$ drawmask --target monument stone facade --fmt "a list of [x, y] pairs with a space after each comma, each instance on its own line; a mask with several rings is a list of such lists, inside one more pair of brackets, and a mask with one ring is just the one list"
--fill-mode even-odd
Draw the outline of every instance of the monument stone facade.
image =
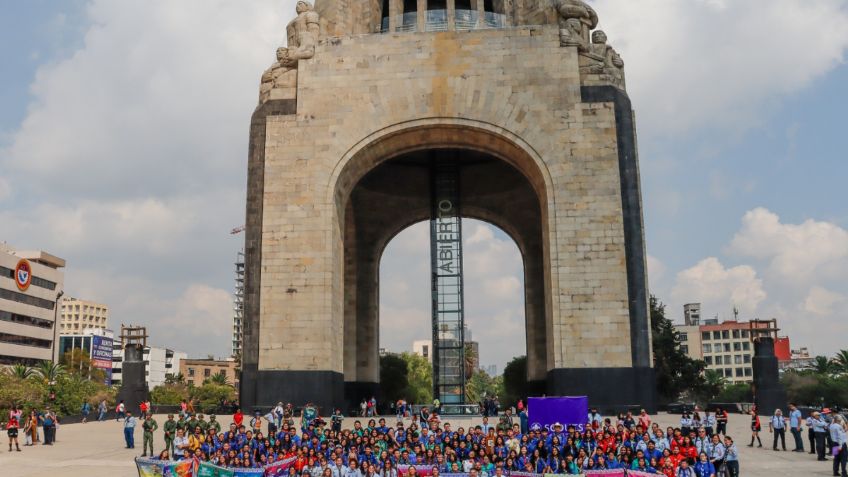
[[244, 345], [241, 401], [243, 408], [269, 406], [281, 401], [337, 406], [379, 393], [379, 265], [384, 247], [403, 228], [430, 217], [428, 170], [435, 161], [451, 159], [460, 164], [462, 215], [494, 223], [516, 240], [525, 265], [525, 327], [527, 343], [529, 394], [588, 395], [592, 404], [607, 409], [628, 405], [655, 406], [642, 210], [634, 120], [624, 81], [623, 60], [597, 28], [600, 18], [581, 0], [384, 0], [318, 0], [315, 5], [299, 1], [296, 18], [287, 27], [288, 47], [278, 49], [276, 61], [262, 76], [258, 106], [252, 117], [248, 165]]

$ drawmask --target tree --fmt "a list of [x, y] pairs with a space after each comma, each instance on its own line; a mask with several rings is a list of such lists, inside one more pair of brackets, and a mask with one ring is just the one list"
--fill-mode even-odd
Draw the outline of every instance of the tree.
[[197, 403], [198, 411], [205, 413], [213, 413], [225, 402], [233, 402], [237, 396], [235, 390], [232, 386], [226, 385], [222, 385], [211, 383], [204, 383], [201, 387], [191, 388], [191, 396]]
[[56, 382], [58, 378], [66, 373], [65, 369], [61, 364], [57, 364], [49, 361], [42, 361], [36, 366], [35, 370], [38, 376], [47, 384]]
[[834, 369], [834, 362], [830, 360], [825, 356], [816, 356], [813, 363], [813, 370], [816, 374], [823, 375], [828, 375], [832, 373]]
[[489, 376], [485, 371], [477, 370], [466, 382], [466, 399], [468, 403], [476, 403], [480, 402], [486, 397], [492, 397], [499, 394], [502, 378]]
[[158, 405], [179, 405], [184, 400], [188, 400], [190, 396], [189, 387], [184, 383], [167, 383], [155, 387], [151, 392], [151, 402]]
[[230, 386], [232, 385], [227, 376], [225, 371], [222, 370], [203, 381], [205, 384], [209, 383], [224, 386]]
[[407, 390], [405, 394], [409, 403], [428, 404], [433, 401], [433, 371], [431, 363], [425, 358], [412, 353], [403, 353], [401, 356], [407, 364], [408, 374], [408, 381]]
[[650, 310], [654, 363], [657, 385], [657, 390], [662, 400], [666, 402], [676, 400], [685, 391], [693, 392], [700, 390], [705, 383], [703, 375], [705, 365], [703, 361], [691, 359], [680, 349], [679, 334], [675, 329], [671, 321], [665, 317], [665, 306], [656, 297], [650, 296]]
[[8, 374], [18, 379], [24, 380], [29, 378], [35, 374], [34, 370], [22, 364], [16, 364], [8, 369]]
[[714, 370], [706, 370], [704, 373], [704, 381], [700, 388], [699, 393], [705, 402], [708, 402], [712, 400], [721, 393], [727, 384], [723, 374], [721, 372]]
[[510, 406], [516, 403], [520, 399], [525, 399], [528, 387], [527, 372], [527, 360], [526, 356], [514, 357], [504, 368], [503, 379], [503, 386], [504, 390], [503, 395], [499, 397], [500, 403], [505, 406]]
[[396, 402], [402, 398], [409, 399], [404, 395], [409, 385], [409, 368], [407, 362], [401, 355], [393, 354], [388, 354], [380, 357], [380, 397], [381, 402], [388, 403]]
[[88, 354], [84, 349], [76, 348], [65, 353], [62, 357], [60, 361], [65, 370], [69, 373], [78, 375], [90, 380], [101, 382], [105, 380], [105, 375], [104, 371], [95, 367], [92, 362]]
[[840, 373], [848, 373], [848, 350], [840, 350], [835, 356], [832, 361], [833, 367], [832, 371]]
[[185, 384], [185, 377], [181, 372], [176, 374], [166, 374], [165, 380], [165, 384], [172, 384], [170, 385], [179, 384]]
[[464, 350], [465, 372], [466, 380], [470, 379], [477, 370], [477, 365], [479, 361], [475, 347], [470, 343], [465, 343]]

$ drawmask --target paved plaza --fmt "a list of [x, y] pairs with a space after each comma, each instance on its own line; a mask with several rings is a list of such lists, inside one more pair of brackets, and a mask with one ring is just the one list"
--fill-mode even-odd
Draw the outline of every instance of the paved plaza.
[[[22, 452], [8, 453], [5, 435], [1, 438], [0, 466], [4, 477], [54, 477], [59, 476], [78, 477], [133, 477], [138, 476], [132, 459], [141, 453], [142, 437], [140, 427], [136, 431], [136, 450], [125, 449], [121, 424], [113, 420], [83, 424], [71, 424], [61, 427], [57, 433], [57, 443], [51, 447], [38, 446], [22, 448]], [[802, 476], [830, 476], [832, 462], [817, 462], [812, 455], [789, 452], [775, 452], [771, 450], [771, 437], [766, 430], [763, 434], [764, 449], [746, 447], [751, 436], [748, 430], [749, 418], [741, 415], [730, 415], [729, 432], [739, 445], [742, 476], [749, 477]], [[679, 416], [661, 414], [656, 419], [663, 427], [676, 424]], [[464, 418], [451, 420], [455, 427], [480, 424], [480, 418]], [[156, 450], [161, 450], [163, 443], [161, 425], [166, 420], [165, 416], [156, 416], [161, 428], [155, 433]], [[228, 416], [221, 416], [219, 422], [226, 423], [232, 422]], [[345, 427], [352, 426], [352, 419], [346, 419]], [[791, 436], [787, 436], [790, 450], [792, 446]], [[394, 418], [386, 418], [391, 423]]]

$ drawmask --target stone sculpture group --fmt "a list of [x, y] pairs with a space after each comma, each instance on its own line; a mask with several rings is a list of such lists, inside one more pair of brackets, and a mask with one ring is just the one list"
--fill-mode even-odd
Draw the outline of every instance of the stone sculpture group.
[[607, 44], [607, 36], [602, 30], [592, 31], [598, 26], [599, 17], [593, 8], [581, 0], [556, 0], [555, 5], [559, 16], [560, 38], [561, 46], [568, 47], [577, 47], [580, 57], [580, 68], [581, 74], [605, 75], [623, 88], [624, 78], [623, 68], [625, 63], [615, 49]]

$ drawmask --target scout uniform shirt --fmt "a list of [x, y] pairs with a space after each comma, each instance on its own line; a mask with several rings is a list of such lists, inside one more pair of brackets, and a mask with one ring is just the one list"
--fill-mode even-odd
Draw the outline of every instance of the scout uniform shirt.
[[144, 434], [148, 434], [152, 436], [153, 432], [158, 429], [158, 424], [156, 420], [152, 418], [148, 419], [145, 419], [143, 423], [143, 428]]

